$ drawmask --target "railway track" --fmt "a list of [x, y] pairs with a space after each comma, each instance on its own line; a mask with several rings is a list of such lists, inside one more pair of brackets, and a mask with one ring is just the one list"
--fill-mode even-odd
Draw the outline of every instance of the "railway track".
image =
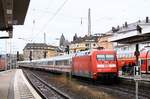
[[[104, 90], [109, 93], [114, 93], [115, 95], [115, 93], [119, 95], [120, 97], [120, 95], [124, 97], [124, 98], [121, 99], [135, 99], [135, 87], [134, 83], [131, 83], [131, 82], [127, 84], [128, 83], [124, 84], [126, 83], [111, 84], [109, 85], [108, 83], [106, 84], [98, 82], [94, 83], [94, 87], [93, 84], [91, 83], [85, 82], [84, 84], [84, 82], [81, 84], [85, 85], [89, 85], [90, 83], [91, 87], [93, 87], [97, 88], [99, 90]], [[149, 88], [146, 88], [149, 86], [141, 85], [139, 87], [138, 93], [139, 99], [150, 99], [150, 92]], [[87, 83], [89, 84], [86, 84]]]
[[[67, 83], [68, 86], [70, 81], [73, 82], [77, 82], [78, 86], [82, 86], [82, 88], [88, 88], [90, 90], [95, 90], [95, 92], [97, 92], [104, 91], [104, 92], [112, 95], [118, 98], [112, 98], [114, 99], [135, 99], [135, 88], [134, 83], [122, 83], [118, 84], [106, 85], [102, 83], [102, 84], [98, 82], [94, 83], [94, 84], [90, 81], [81, 80], [72, 78], [72, 80], [69, 80]], [[71, 97], [72, 99], [76, 99], [77, 95], [78, 95], [78, 99], [84, 99], [82, 98], [86, 96], [79, 96], [78, 94], [80, 93], [73, 92], [75, 91], [71, 92], [72, 90], [67, 87], [62, 84], [62, 86], [60, 83], [56, 84], [57, 83], [57, 81], [52, 81], [48, 78], [51, 77], [47, 75], [49, 75], [49, 73], [45, 73], [40, 71], [35, 71], [33, 72], [41, 78], [45, 80], [43, 81], [49, 81], [53, 83], [55, 83], [58, 89], [62, 87], [64, 88], [62, 89], [66, 89], [70, 91], [69, 92], [73, 93], [76, 94], [74, 98], [70, 95], [70, 93], [69, 94]], [[150, 99], [150, 92], [149, 88], [148, 88], [145, 86], [139, 86], [139, 99]], [[100, 99], [97, 97], [95, 98], [94, 99]], [[93, 98], [85, 98], [87, 99], [91, 99]], [[61, 98], [55, 98], [58, 99], [63, 99]], [[58, 78], [56, 74], [55, 76], [57, 78]], [[51, 79], [53, 77], [52, 75]], [[42, 89], [45, 90], [45, 89], [46, 88]], [[111, 98], [107, 98], [110, 99], [111, 99]], [[101, 99], [103, 99], [102, 97]]]
[[[111, 86], [107, 87], [109, 86], [102, 86], [102, 85], [97, 88], [101, 89], [102, 89], [102, 88], [106, 90], [108, 90], [112, 92], [121, 94], [132, 99], [136, 98], [135, 97], [135, 88], [132, 87], [134, 86], [127, 86], [123, 85], [115, 86], [117, 85]], [[139, 94], [138, 92], [139, 99], [150, 99], [150, 95], [149, 97], [150, 92], [147, 90], [139, 89]]]
[[[150, 94], [149, 96], [150, 92], [150, 89], [149, 91], [150, 86], [150, 82], [144, 81], [139, 81], [138, 92], [139, 90], [138, 95], [139, 93], [139, 97], [146, 99], [150, 99]], [[129, 80], [123, 80], [118, 87], [117, 85], [116, 88], [116, 89], [124, 91], [129, 92], [134, 95], [135, 95], [135, 81], [133, 80], [127, 81]], [[119, 87], [121, 88], [118, 88]], [[125, 90], [126, 89], [128, 90]]]
[[[84, 86], [88, 86], [92, 88], [95, 88], [99, 90], [104, 90], [104, 91], [109, 93], [118, 94], [118, 96], [121, 96], [121, 99], [135, 99], [135, 86], [134, 84], [136, 83], [131, 82], [133, 83], [129, 82], [131, 83], [117, 83], [119, 84], [111, 83], [113, 84], [109, 83], [104, 84], [104, 82], [102, 82], [98, 81], [94, 83], [88, 80], [84, 80], [80, 79], [80, 84]], [[139, 99], [150, 99], [150, 95], [149, 84], [145, 85], [140, 84], [139, 88], [139, 92], [138, 93]], [[123, 97], [125, 98], [122, 98]]]
[[24, 74], [25, 74], [27, 78], [33, 86], [41, 96], [43, 99], [70, 99], [72, 98], [68, 96], [68, 95], [57, 89], [43, 80], [32, 72], [28, 70], [24, 70]]
[[[121, 96], [121, 99], [135, 99], [135, 87], [134, 83], [131, 83], [131, 82], [127, 84], [128, 83], [117, 83], [119, 84], [111, 83], [113, 84], [108, 83], [104, 84], [104, 82], [99, 82], [99, 81], [94, 83], [94, 85], [91, 81], [89, 84], [89, 81], [80, 80], [81, 83], [80, 84], [87, 86], [89, 86], [93, 88], [97, 88], [99, 90], [104, 90], [104, 91], [109, 93], [118, 94], [118, 96]], [[147, 86], [143, 85], [141, 85], [140, 84], [138, 93], [139, 99], [150, 99], [150, 92], [148, 84]], [[122, 98], [123, 97], [125, 98]]]

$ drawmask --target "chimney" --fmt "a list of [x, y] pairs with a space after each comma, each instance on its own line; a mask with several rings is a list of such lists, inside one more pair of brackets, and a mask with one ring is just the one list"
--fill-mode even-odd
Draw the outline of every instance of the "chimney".
[[139, 33], [142, 33], [142, 28], [138, 25], [137, 24], [136, 28]]
[[117, 30], [121, 29], [120, 28], [119, 24], [117, 27]]
[[123, 23], [122, 27], [124, 28], [125, 27]]
[[114, 34], [115, 30], [115, 27], [112, 27], [112, 31]]
[[91, 11], [89, 7], [88, 12], [88, 36], [92, 35], [91, 34]]
[[142, 20], [138, 20], [139, 24], [141, 21]]
[[128, 25], [127, 22], [125, 22], [125, 26], [127, 29]]
[[150, 22], [149, 21], [149, 17], [146, 17], [146, 23]]

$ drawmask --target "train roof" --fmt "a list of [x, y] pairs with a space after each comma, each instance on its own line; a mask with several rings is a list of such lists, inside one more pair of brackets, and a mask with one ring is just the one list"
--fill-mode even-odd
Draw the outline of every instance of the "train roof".
[[109, 52], [111, 53], [116, 51], [115, 50], [103, 49], [102, 50], [96, 49], [93, 49], [89, 50], [78, 52], [74, 55], [77, 56], [82, 56], [87, 55], [91, 55], [93, 52], [98, 51], [103, 53], [104, 52], [105, 53], [106, 52], [110, 53]]
[[26, 62], [24, 63], [35, 62], [39, 62], [44, 61], [42, 62], [47, 61], [61, 60], [66, 60], [70, 59], [75, 55], [73, 54], [64, 54], [66, 55], [62, 55], [48, 58], [43, 59], [39, 59], [30, 61], [29, 60], [25, 61], [18, 61], [18, 63], [23, 63]]
[[40, 59], [44, 61], [51, 60], [63, 60], [70, 59], [75, 55], [73, 54], [64, 54], [66, 55], [62, 55], [49, 58], [44, 59]]
[[28, 60], [24, 61], [19, 61], [16, 63], [22, 63], [27, 62], [25, 63], [30, 62], [32, 62]]
[[48, 58], [35, 60], [32, 60], [32, 62], [44, 61], [48, 61], [59, 60], [63, 60], [70, 59], [75, 55], [73, 54], [66, 54], [64, 55], [56, 56]]
[[125, 54], [134, 53], [136, 51], [131, 50], [127, 50], [125, 51], [117, 51], [117, 54]]

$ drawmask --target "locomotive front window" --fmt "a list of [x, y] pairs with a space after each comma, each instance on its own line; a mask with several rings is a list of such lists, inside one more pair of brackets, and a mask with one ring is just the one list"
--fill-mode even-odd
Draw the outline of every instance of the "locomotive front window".
[[114, 60], [114, 55], [106, 55], [106, 60]]
[[110, 55], [106, 54], [108, 55], [105, 54], [101, 55], [103, 54], [99, 55], [96, 56], [97, 60], [114, 60], [114, 55]]
[[98, 55], [96, 56], [97, 60], [105, 60], [105, 55]]

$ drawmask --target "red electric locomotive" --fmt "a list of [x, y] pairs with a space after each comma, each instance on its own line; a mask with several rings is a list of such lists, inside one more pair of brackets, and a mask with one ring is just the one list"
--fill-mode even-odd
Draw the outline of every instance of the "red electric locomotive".
[[118, 76], [118, 72], [116, 52], [111, 50], [112, 51], [108, 50], [97, 50], [95, 49], [90, 51], [90, 50], [77, 53], [72, 59], [72, 75], [83, 77], [85, 77], [90, 78], [95, 80], [99, 78], [116, 78]]

